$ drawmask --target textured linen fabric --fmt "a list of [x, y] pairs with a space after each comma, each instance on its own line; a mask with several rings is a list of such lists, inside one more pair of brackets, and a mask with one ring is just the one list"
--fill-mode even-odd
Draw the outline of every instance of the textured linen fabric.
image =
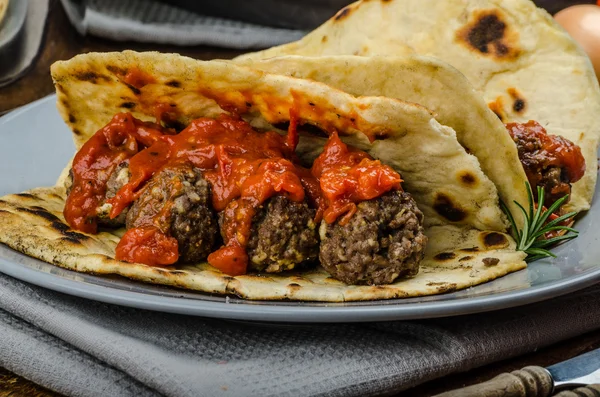
[[249, 49], [264, 48], [300, 39], [306, 32], [302, 31], [261, 26], [243, 22], [201, 15], [152, 0], [61, 0], [71, 22], [80, 33], [93, 35], [120, 41], [133, 41], [181, 45], [207, 45], [238, 49]]
[[209, 319], [132, 309], [81, 299], [33, 286], [4, 275], [0, 276], [0, 365], [41, 385], [69, 396], [367, 396], [400, 391], [431, 379], [538, 349], [544, 346], [600, 328], [600, 285], [548, 301], [518, 308], [482, 314], [423, 321], [322, 325], [274, 325]]

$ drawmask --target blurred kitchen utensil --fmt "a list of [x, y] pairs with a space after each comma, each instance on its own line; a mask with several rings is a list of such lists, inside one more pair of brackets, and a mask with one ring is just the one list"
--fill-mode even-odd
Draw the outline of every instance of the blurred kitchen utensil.
[[0, 87], [10, 84], [26, 73], [33, 64], [40, 50], [46, 23], [50, 0], [38, 0], [34, 1], [22, 0], [10, 0], [5, 20], [0, 31]]
[[596, 396], [600, 394], [600, 348], [545, 368], [537, 366], [531, 366], [509, 373], [503, 373], [489, 381], [441, 394], [435, 397], [470, 397], [485, 396], [508, 397], [548, 397], [557, 391], [580, 386], [588, 387], [580, 390], [581, 394], [572, 394], [572, 397], [581, 396]]

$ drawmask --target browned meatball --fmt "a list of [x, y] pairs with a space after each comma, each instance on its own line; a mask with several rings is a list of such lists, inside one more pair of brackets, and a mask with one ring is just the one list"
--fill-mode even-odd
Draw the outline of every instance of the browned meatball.
[[310, 208], [305, 202], [294, 202], [283, 196], [274, 196], [261, 206], [252, 220], [250, 237], [246, 248], [249, 260], [248, 266], [249, 270], [272, 273], [294, 269], [299, 264], [308, 264], [317, 259], [319, 245], [316, 225], [314, 221], [315, 210]]
[[410, 195], [406, 192], [394, 191], [375, 199], [359, 203], [356, 212], [346, 225], [340, 225], [338, 220], [330, 225], [323, 221], [319, 230], [321, 241], [319, 258], [322, 266], [335, 278], [349, 284], [389, 284], [401, 276], [412, 276], [418, 273], [419, 264], [423, 257], [427, 238], [423, 233], [423, 215]]
[[205, 260], [215, 247], [219, 233], [216, 216], [211, 207], [211, 197], [209, 183], [204, 179], [200, 170], [189, 165], [175, 165], [163, 169], [154, 175], [145, 186], [142, 194], [132, 205], [127, 215], [126, 225], [128, 229], [136, 227], [155, 226], [164, 233], [177, 239], [180, 258], [180, 262], [196, 262]]

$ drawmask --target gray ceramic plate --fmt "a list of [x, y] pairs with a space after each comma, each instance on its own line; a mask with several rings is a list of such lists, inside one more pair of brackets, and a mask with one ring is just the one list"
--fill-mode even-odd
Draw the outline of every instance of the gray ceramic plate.
[[[117, 277], [101, 277], [69, 271], [23, 255], [0, 244], [0, 271], [22, 280], [57, 291], [99, 301], [153, 310], [211, 317], [272, 322], [359, 322], [439, 317], [495, 310], [543, 300], [575, 291], [600, 281], [600, 246], [598, 229], [600, 225], [600, 206], [595, 205], [592, 210], [578, 221], [576, 226], [581, 233], [579, 238], [556, 249], [557, 259], [540, 261], [532, 264], [526, 269], [485, 284], [453, 293], [427, 297], [381, 301], [331, 304], [317, 303], [245, 301], [234, 297], [215, 296], [140, 283]], [[74, 150], [70, 132], [59, 117], [55, 107], [55, 96], [50, 96], [0, 118], [0, 195], [17, 192], [36, 187], [52, 185]]]

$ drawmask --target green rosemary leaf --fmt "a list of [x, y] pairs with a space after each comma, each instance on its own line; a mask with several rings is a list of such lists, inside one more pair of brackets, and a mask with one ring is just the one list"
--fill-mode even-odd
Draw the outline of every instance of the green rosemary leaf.
[[552, 213], [553, 213], [568, 199], [569, 195], [567, 194], [559, 199], [555, 202], [543, 213], [538, 221], [542, 225]]
[[563, 215], [551, 221], [544, 225], [544, 227], [552, 227], [557, 224], [562, 222], [577, 215], [577, 212], [573, 211]]
[[[537, 196], [540, 201], [536, 208], [531, 186], [526, 183], [528, 197], [529, 201], [528, 206], [528, 210], [522, 205], [514, 200], [514, 202], [524, 216], [523, 228], [519, 229], [513, 215], [506, 205], [501, 202], [501, 207], [506, 214], [511, 226], [511, 231], [517, 243], [517, 250], [523, 251], [527, 254], [526, 261], [531, 262], [538, 259], [549, 257], [557, 257], [554, 253], [546, 249], [560, 242], [572, 240], [578, 236], [578, 230], [559, 224], [575, 216], [578, 213], [572, 212], [560, 216], [553, 220], [547, 222], [548, 218], [562, 205], [568, 200], [569, 195], [565, 195], [553, 203], [548, 209], [544, 209], [544, 189], [541, 187], [537, 187]], [[544, 236], [546, 236], [548, 232], [559, 231], [568, 233], [548, 239]]]
[[[533, 219], [534, 217], [534, 202], [533, 193], [529, 184], [528, 182], [527, 185], [527, 191], [529, 203], [529, 215], [528, 219]], [[538, 188], [538, 192], [539, 194], [539, 190]]]
[[519, 232], [512, 214], [508, 208], [504, 203], [504, 202], [500, 201], [500, 205], [502, 209], [505, 213], [508, 219], [511, 226], [511, 231], [517, 242], [520, 240], [520, 234]]
[[[543, 203], [545, 195], [544, 188], [542, 187], [538, 187], [538, 201], [539, 201], [541, 197], [542, 203], [542, 204], [538, 203], [535, 215], [532, 219], [532, 224], [531, 229], [536, 230], [539, 226], [543, 224], [544, 223], [539, 223], [538, 221], [542, 212], [543, 206]], [[529, 183], [527, 183], [528, 189], [531, 189]], [[533, 202], [531, 202], [530, 205], [533, 205]]]
[[544, 228], [539, 231], [540, 235], [539, 234], [538, 238], [543, 236], [544, 235], [549, 232], [556, 231], [563, 231], [575, 233], [579, 233], [578, 232], [577, 230], [567, 226], [552, 226], [554, 227]]
[[553, 253], [545, 249], [539, 248], [530, 248], [525, 251], [527, 254], [540, 255], [550, 256], [555, 258], [557, 256]]
[[543, 258], [552, 257], [549, 255], [530, 255], [526, 257], [525, 261], [528, 263], [536, 261]]
[[519, 208], [522, 211], [525, 221], [523, 225], [523, 230], [522, 228], [520, 239], [518, 242], [518, 250], [525, 250], [526, 248], [526, 244], [529, 237], [529, 234], [530, 220], [524, 207], [519, 203], [515, 201], [515, 203]]
[[577, 234], [569, 234], [565, 235], [559, 236], [556, 237], [544, 240], [538, 240], [531, 245], [531, 248], [542, 248], [550, 246], [557, 243], [561, 241], [565, 241], [571, 240], [577, 237], [579, 235]]

